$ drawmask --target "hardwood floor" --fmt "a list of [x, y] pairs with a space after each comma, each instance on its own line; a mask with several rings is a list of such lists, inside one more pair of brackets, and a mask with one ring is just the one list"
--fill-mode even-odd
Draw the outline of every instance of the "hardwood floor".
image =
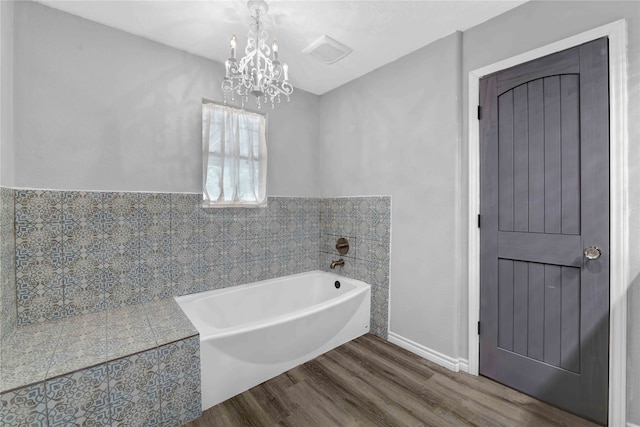
[[452, 372], [373, 335], [367, 334], [205, 411], [201, 417], [186, 425], [190, 427], [217, 426], [247, 427], [270, 426], [310, 427], [385, 426], [513, 426], [523, 427], [556, 426], [596, 426], [590, 422], [482, 377]]

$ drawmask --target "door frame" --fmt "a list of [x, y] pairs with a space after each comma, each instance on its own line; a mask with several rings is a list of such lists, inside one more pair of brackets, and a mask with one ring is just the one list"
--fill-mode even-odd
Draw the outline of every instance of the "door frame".
[[469, 143], [468, 170], [468, 258], [469, 262], [468, 279], [468, 349], [468, 372], [473, 375], [479, 375], [479, 338], [477, 331], [480, 307], [480, 230], [477, 225], [477, 216], [480, 211], [480, 169], [479, 124], [477, 117], [477, 107], [479, 103], [479, 82], [483, 76], [606, 36], [609, 40], [610, 134], [610, 290], [609, 409], [608, 422], [610, 426], [622, 426], [626, 424], [626, 368], [627, 346], [627, 291], [629, 286], [628, 233], [629, 228], [627, 195], [628, 189], [628, 180], [626, 160], [628, 151], [627, 107], [628, 103], [627, 80], [627, 37], [626, 20], [622, 19], [593, 29], [477, 69], [471, 70], [468, 76], [468, 139]]

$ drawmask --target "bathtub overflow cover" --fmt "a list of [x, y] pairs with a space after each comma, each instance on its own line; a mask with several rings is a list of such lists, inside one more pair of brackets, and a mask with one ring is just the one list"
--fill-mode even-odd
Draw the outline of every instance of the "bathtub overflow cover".
[[339, 289], [341, 285], [339, 281], [335, 281], [335, 283], [334, 284], [336, 289]]

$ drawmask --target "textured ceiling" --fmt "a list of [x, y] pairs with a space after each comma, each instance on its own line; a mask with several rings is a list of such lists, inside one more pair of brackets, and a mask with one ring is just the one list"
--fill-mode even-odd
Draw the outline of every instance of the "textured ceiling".
[[[356, 1], [268, 0], [269, 12], [263, 21], [271, 39], [277, 38], [280, 48], [280, 60], [288, 63], [291, 81], [295, 87], [320, 95], [458, 30], [463, 31], [519, 5], [526, 1]], [[160, 1], [156, 0], [100, 1], [91, 0], [77, 1], [41, 0], [40, 3], [189, 52], [223, 63], [229, 54], [229, 38], [234, 32], [238, 38], [239, 55], [244, 49], [250, 16], [245, 1]], [[351, 54], [332, 65], [323, 64], [301, 51], [325, 33], [354, 50]]]

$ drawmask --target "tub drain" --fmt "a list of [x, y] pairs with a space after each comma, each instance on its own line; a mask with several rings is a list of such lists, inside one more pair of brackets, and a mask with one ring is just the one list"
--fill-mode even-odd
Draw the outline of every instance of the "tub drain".
[[335, 283], [334, 284], [336, 289], [339, 289], [341, 285], [339, 281], [335, 281]]

